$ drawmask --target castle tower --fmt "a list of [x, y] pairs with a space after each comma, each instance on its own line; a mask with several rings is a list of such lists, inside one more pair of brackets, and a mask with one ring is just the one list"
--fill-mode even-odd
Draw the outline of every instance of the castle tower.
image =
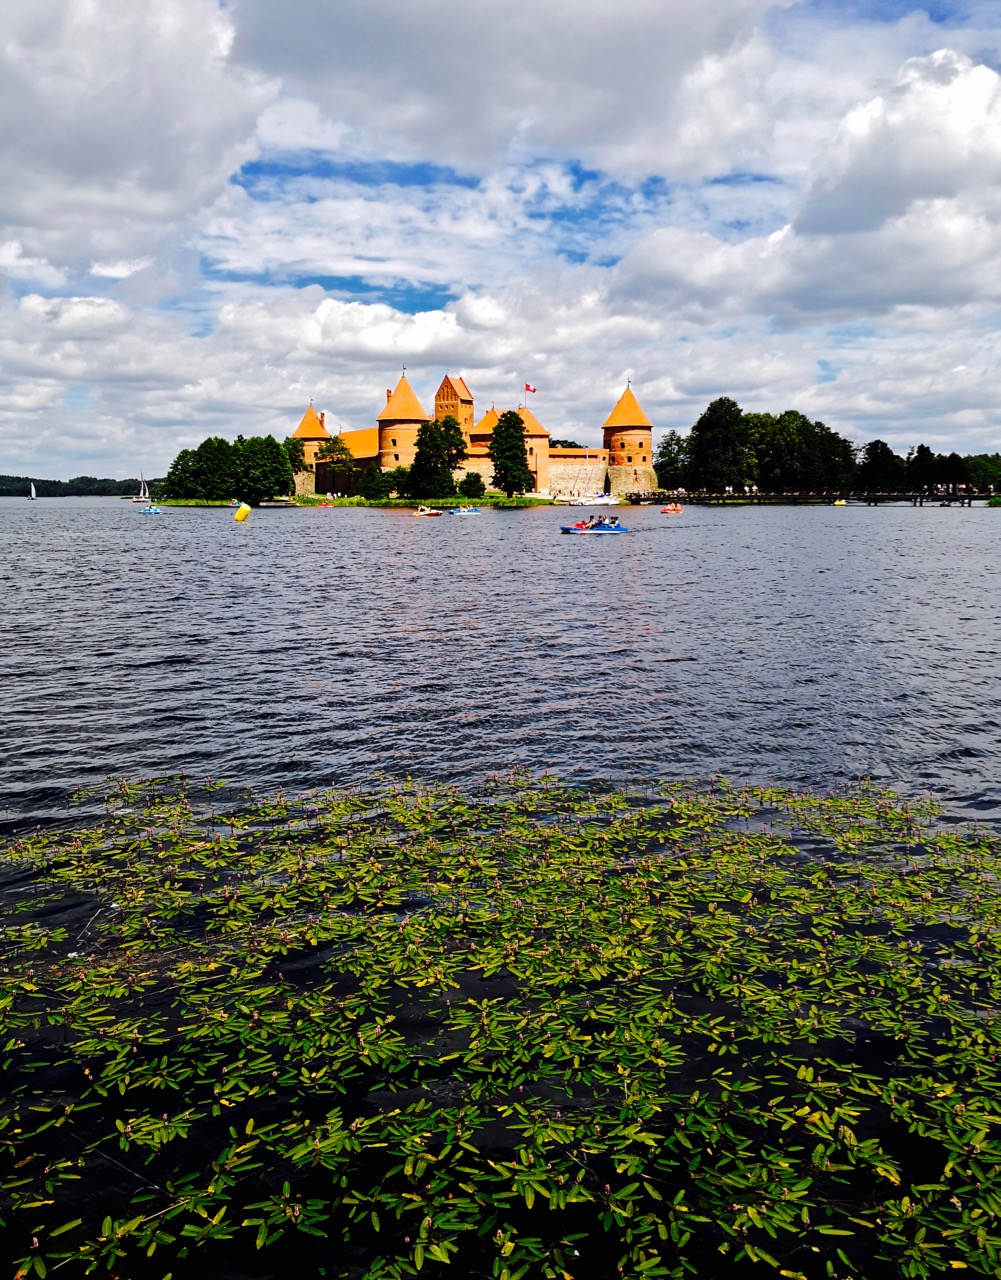
[[318, 416], [311, 402], [291, 438], [303, 440], [304, 460], [307, 467], [315, 467], [316, 452], [324, 443], [332, 438], [325, 426], [325, 414], [321, 412]]
[[420, 403], [404, 374], [393, 391], [387, 390], [387, 403], [377, 418], [379, 441], [379, 465], [384, 470], [389, 470], [397, 466], [411, 466], [414, 460], [416, 449], [416, 438], [419, 427], [430, 420]]
[[533, 474], [535, 482], [535, 493], [549, 493], [550, 434], [527, 407], [520, 407], [516, 410], [524, 423], [526, 448], [529, 468]]
[[656, 490], [657, 478], [653, 466], [652, 433], [653, 425], [640, 406], [628, 384], [603, 426], [605, 448], [608, 452], [608, 464], [610, 491], [615, 494]]
[[473, 396], [461, 377], [452, 377], [446, 374], [435, 396], [435, 417], [439, 422], [445, 417], [451, 415], [457, 420], [468, 443], [473, 427]]

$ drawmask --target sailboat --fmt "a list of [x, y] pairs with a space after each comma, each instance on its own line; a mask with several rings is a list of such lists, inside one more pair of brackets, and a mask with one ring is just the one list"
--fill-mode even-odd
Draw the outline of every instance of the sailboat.
[[141, 472], [140, 490], [138, 496], [133, 496], [131, 500], [133, 504], [137, 504], [144, 503], [150, 505], [150, 496], [148, 491], [148, 487]]
[[36, 501], [36, 494], [35, 487], [33, 481], [30, 481], [30, 493], [28, 499], [30, 501]]

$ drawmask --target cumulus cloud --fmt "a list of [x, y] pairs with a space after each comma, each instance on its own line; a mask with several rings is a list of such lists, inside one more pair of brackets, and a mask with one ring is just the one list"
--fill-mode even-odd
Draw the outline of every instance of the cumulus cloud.
[[0, 8], [0, 113], [5, 121], [0, 141], [0, 218], [17, 231], [27, 253], [60, 263], [122, 257], [143, 250], [160, 239], [165, 228], [214, 199], [237, 167], [255, 152], [254, 132], [260, 111], [273, 99], [278, 85], [231, 62], [232, 21], [214, 0], [160, 0], [154, 7], [118, 0], [35, 0]]
[[617, 5], [581, 5], [572, 0], [511, 0], [500, 8], [489, 0], [444, 0], [434, 6], [416, 6], [397, 0], [373, 0], [364, 6], [330, 5], [318, 0], [287, 0], [278, 26], [269, 0], [242, 0], [236, 50], [240, 58], [270, 74], [280, 75], [289, 92], [320, 102], [335, 120], [348, 120], [363, 138], [380, 144], [397, 156], [426, 158], [431, 152], [442, 162], [482, 171], [511, 155], [535, 151], [574, 156], [615, 173], [644, 173], [658, 168], [657, 157], [672, 150], [672, 120], [682, 79], [705, 57], [719, 57], [753, 36], [756, 21], [773, 6], [770, 0], [720, 0], [694, 6], [683, 0], [623, 0]]
[[817, 160], [816, 171], [796, 220], [797, 228], [806, 233], [869, 230], [906, 211], [914, 202], [953, 198], [972, 190], [990, 190], [1001, 178], [1001, 79], [992, 69], [945, 48], [928, 57], [910, 59], [895, 82], [886, 92], [863, 102], [846, 116], [831, 147]]
[[634, 248], [617, 270], [615, 287], [623, 301], [652, 306], [665, 299], [692, 315], [736, 316], [750, 310], [787, 325], [843, 320], [853, 316], [881, 317], [906, 307], [956, 307], [1001, 299], [1001, 76], [955, 52], [943, 51], [908, 61], [890, 90], [852, 108], [814, 163], [815, 175], [792, 222], [774, 233], [730, 243], [708, 232], [678, 227], [660, 228]]

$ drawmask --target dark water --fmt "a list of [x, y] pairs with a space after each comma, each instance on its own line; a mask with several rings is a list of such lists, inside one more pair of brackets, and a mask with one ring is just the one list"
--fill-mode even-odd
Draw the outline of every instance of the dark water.
[[907, 791], [931, 790], [957, 808], [989, 813], [1000, 804], [998, 624], [1001, 511], [951, 508], [688, 509], [677, 519], [650, 507], [623, 511], [633, 535], [618, 539], [561, 538], [558, 512], [543, 508], [425, 521], [405, 512], [355, 509], [256, 511], [242, 527], [227, 510], [172, 510], [154, 519], [121, 500], [0, 500], [0, 811], [23, 818], [58, 813], [68, 788], [109, 776], [184, 772], [268, 786], [350, 783], [377, 771], [466, 781], [516, 764], [585, 778], [711, 775], [827, 787], [864, 773]]

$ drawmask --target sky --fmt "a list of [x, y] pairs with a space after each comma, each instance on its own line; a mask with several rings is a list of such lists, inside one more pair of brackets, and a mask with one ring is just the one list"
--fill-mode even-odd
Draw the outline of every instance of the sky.
[[965, 453], [1001, 451], [1001, 9], [985, 0], [838, 0], [597, 0], [372, 0], [353, 5], [306, 0], [22, 0], [0, 9], [0, 473], [46, 477], [162, 475], [175, 453], [211, 435], [291, 434], [311, 399], [334, 429], [370, 427], [403, 368], [428, 410], [444, 372], [464, 375], [481, 411], [518, 405], [526, 382], [538, 388], [530, 407], [553, 435], [592, 444], [628, 379], [657, 430], [688, 430], [712, 398], [728, 395], [750, 412], [798, 410], [860, 443], [879, 437], [902, 453], [917, 443]]

